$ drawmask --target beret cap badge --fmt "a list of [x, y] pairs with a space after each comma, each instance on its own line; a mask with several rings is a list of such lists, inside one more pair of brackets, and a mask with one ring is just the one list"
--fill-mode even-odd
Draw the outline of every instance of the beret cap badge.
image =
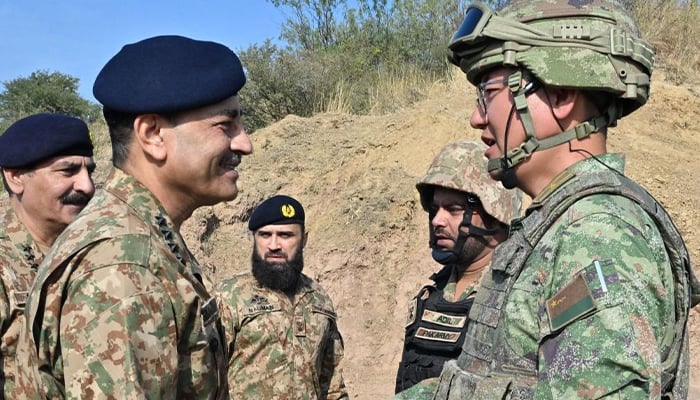
[[281, 212], [283, 216], [287, 218], [291, 218], [295, 216], [295, 210], [293, 206], [289, 204], [283, 204], [281, 208]]

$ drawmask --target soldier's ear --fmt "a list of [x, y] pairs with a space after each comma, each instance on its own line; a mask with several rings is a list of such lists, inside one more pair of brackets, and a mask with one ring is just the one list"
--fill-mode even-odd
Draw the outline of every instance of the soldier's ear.
[[582, 94], [580, 91], [566, 88], [548, 87], [545, 93], [548, 97], [555, 117], [560, 121], [570, 117], [575, 108], [577, 101]]
[[168, 125], [166, 119], [157, 114], [145, 114], [135, 117], [134, 124], [135, 140], [146, 155], [150, 158], [157, 161], [163, 161], [167, 158], [167, 154], [164, 137], [164, 130]]
[[21, 195], [24, 191], [24, 183], [21, 176], [27, 172], [19, 169], [1, 169], [8, 187], [13, 194], [17, 195]]
[[303, 234], [302, 244], [302, 248], [304, 248], [306, 245], [308, 238], [308, 231], [304, 231]]

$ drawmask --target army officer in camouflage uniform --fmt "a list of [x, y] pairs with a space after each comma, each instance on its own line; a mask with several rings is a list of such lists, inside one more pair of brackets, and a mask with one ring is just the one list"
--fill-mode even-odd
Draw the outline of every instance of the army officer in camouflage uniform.
[[2, 353], [2, 361], [0, 365], [0, 398], [11, 399], [27, 398], [28, 394], [22, 384], [18, 383], [18, 371], [26, 366], [26, 355], [17, 352], [20, 331], [25, 324], [24, 314], [27, 295], [46, 252], [58, 236], [86, 205], [94, 193], [94, 186], [91, 176], [95, 168], [92, 145], [88, 128], [82, 120], [69, 116], [54, 114], [35, 114], [16, 121], [0, 137], [0, 165], [4, 187], [9, 195], [9, 207], [0, 214], [0, 347]]
[[470, 120], [472, 126], [482, 130], [490, 174], [508, 187], [518, 187], [534, 199], [523, 218], [512, 221], [509, 238], [495, 250], [491, 272], [484, 277], [470, 313], [469, 328], [459, 359], [445, 363], [436, 399], [597, 399], [686, 398], [688, 385], [688, 308], [699, 299], [690, 293], [697, 288], [684, 242], [664, 209], [643, 189], [624, 175], [624, 160], [620, 155], [608, 153], [606, 142], [609, 127], [647, 102], [654, 53], [623, 5], [616, 0], [514, 0], [498, 13], [479, 2], [467, 8], [465, 20], [450, 44], [451, 59], [477, 88], [478, 101]]
[[435, 391], [444, 362], [459, 356], [467, 328], [466, 320], [482, 277], [489, 269], [495, 247], [508, 237], [508, 222], [519, 213], [521, 206], [521, 192], [517, 190], [507, 190], [498, 182], [491, 179], [486, 169], [486, 160], [483, 154], [486, 148], [483, 143], [461, 140], [445, 146], [435, 158], [425, 174], [416, 185], [422, 207], [428, 214], [431, 247], [433, 259], [445, 267], [430, 277], [434, 284], [424, 286], [410, 302], [406, 325], [403, 352], [396, 379], [396, 399], [431, 399]]
[[288, 196], [279, 195], [270, 198], [260, 204], [250, 217], [249, 228], [253, 235], [252, 272], [234, 276], [221, 283], [217, 291], [225, 305], [233, 309], [231, 321], [224, 320], [231, 355], [228, 373], [231, 399], [284, 399], [289, 400], [324, 399], [349, 399], [339, 366], [343, 353], [343, 342], [337, 327], [337, 317], [331, 300], [318, 284], [303, 273], [303, 251], [307, 238], [304, 209], [298, 201]]
[[210, 284], [180, 236], [180, 226], [196, 208], [235, 198], [238, 192], [236, 184], [241, 156], [252, 152], [251, 142], [241, 123], [238, 93], [246, 81], [238, 56], [221, 44], [174, 36], [158, 36], [125, 46], [101, 69], [92, 91], [102, 105], [111, 136], [114, 167], [103, 186], [73, 225], [61, 235], [42, 265], [28, 303], [28, 326], [38, 369], [40, 395], [50, 398], [177, 399], [228, 399], [226, 379], [226, 351], [217, 305], [210, 295]]

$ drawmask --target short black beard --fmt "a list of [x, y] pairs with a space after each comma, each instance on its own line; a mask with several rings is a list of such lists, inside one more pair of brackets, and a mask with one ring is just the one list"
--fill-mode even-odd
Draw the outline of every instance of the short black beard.
[[459, 254], [458, 258], [457, 263], [464, 266], [469, 265], [475, 261], [478, 256], [482, 253], [487, 246], [486, 245], [485, 238], [480, 236], [471, 235], [467, 237], [467, 238], [461, 252]]
[[297, 250], [295, 257], [293, 259], [283, 263], [271, 263], [266, 261], [260, 256], [254, 247], [252, 257], [252, 271], [253, 275], [261, 286], [274, 290], [281, 291], [290, 296], [294, 295], [296, 290], [303, 266], [303, 248], [300, 246]]

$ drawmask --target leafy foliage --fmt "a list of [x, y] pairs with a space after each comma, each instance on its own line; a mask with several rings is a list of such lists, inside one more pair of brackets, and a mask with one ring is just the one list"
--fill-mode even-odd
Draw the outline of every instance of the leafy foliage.
[[[357, 0], [351, 8], [346, 0], [269, 0], [276, 6], [289, 9], [291, 17], [283, 24], [282, 35], [287, 45], [284, 49], [268, 40], [264, 45], [254, 45], [240, 53], [250, 81], [241, 93], [242, 102], [246, 110], [246, 126], [251, 131], [275, 121], [288, 114], [307, 116], [320, 111], [350, 112], [359, 114], [394, 111], [387, 100], [377, 98], [378, 88], [385, 88], [384, 82], [398, 76], [411, 76], [414, 82], [432, 82], [445, 76], [446, 66], [446, 44], [463, 17], [463, 11], [457, 3], [438, 0]], [[411, 93], [410, 98], [420, 99], [420, 93]], [[396, 107], [406, 105], [398, 100]]]
[[51, 72], [39, 70], [34, 72], [28, 77], [22, 77], [4, 82], [5, 91], [0, 94], [0, 133], [15, 121], [29, 115], [42, 112], [59, 113], [78, 117], [90, 122], [100, 118], [100, 107], [84, 99], [77, 93], [79, 80], [74, 77], [58, 72]]

